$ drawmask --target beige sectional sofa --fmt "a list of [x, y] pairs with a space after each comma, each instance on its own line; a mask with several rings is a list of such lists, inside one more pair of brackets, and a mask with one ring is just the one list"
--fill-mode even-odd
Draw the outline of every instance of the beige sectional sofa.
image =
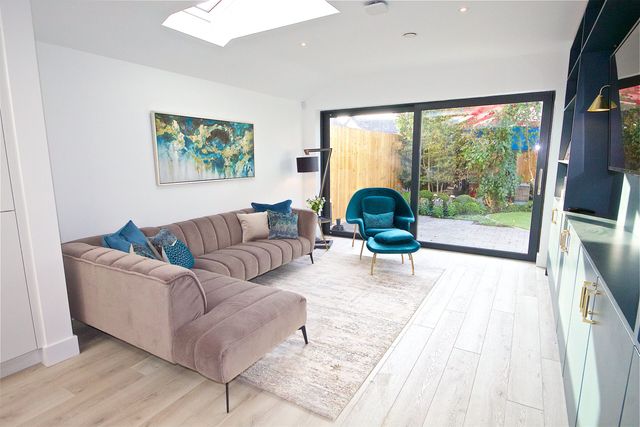
[[[312, 255], [315, 238], [316, 216], [312, 211], [297, 209], [299, 237], [295, 239], [265, 240], [242, 243], [242, 230], [236, 214], [253, 212], [248, 209], [164, 225], [187, 245], [195, 258], [194, 269], [188, 269], [101, 246], [101, 236], [95, 236], [63, 244], [63, 256], [72, 317], [171, 362], [197, 371], [206, 377], [227, 385], [227, 411], [229, 410], [228, 383], [294, 332], [301, 328], [306, 344], [306, 299], [301, 295], [255, 284], [247, 281], [304, 255]], [[148, 236], [156, 234], [161, 226], [141, 229]]]

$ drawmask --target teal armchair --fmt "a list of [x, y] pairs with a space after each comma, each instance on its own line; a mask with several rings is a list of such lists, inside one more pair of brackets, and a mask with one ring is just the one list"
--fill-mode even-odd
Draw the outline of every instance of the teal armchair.
[[[352, 247], [355, 243], [356, 233], [359, 233], [363, 241], [360, 256], [362, 256], [364, 245], [367, 239], [381, 232], [390, 230], [395, 228], [409, 231], [411, 223], [415, 222], [415, 217], [409, 205], [398, 191], [388, 188], [367, 188], [361, 189], [354, 193], [346, 209], [346, 219], [347, 223], [356, 225], [352, 241]], [[393, 227], [387, 227], [381, 228], [365, 226], [365, 213], [375, 215], [389, 212], [393, 212]]]

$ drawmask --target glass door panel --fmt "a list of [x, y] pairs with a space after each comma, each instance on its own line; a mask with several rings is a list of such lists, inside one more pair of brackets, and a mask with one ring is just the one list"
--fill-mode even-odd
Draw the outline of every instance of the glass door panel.
[[392, 188], [400, 192], [409, 203], [410, 199], [413, 129], [414, 112], [388, 112], [374, 113], [368, 112], [363, 114], [339, 115], [329, 119], [330, 146], [333, 150], [330, 167], [330, 192], [332, 231], [354, 232], [353, 225], [345, 223], [345, 214], [348, 203], [355, 191], [368, 187], [385, 187]]
[[420, 158], [417, 237], [419, 241], [441, 245], [524, 254], [529, 253], [534, 203], [543, 198], [534, 195], [539, 171], [538, 159], [543, 102], [522, 102], [515, 103], [421, 110]]

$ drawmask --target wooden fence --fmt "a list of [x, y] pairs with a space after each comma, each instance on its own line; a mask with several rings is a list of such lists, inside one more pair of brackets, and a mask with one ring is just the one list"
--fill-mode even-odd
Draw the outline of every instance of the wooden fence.
[[[401, 170], [399, 153], [400, 140], [397, 134], [364, 130], [342, 126], [330, 126], [331, 143], [333, 150], [331, 162], [331, 181], [330, 186], [332, 209], [332, 219], [342, 218], [344, 223], [346, 208], [353, 193], [359, 189], [367, 187], [385, 187], [400, 189], [401, 185], [398, 176]], [[531, 151], [520, 154], [517, 158], [517, 173], [524, 178], [524, 182], [533, 183], [536, 172], [537, 151]]]
[[361, 188], [370, 187], [381, 187], [400, 188], [398, 177], [400, 170], [400, 160], [398, 152], [400, 144], [399, 136], [395, 134], [365, 130], [340, 126], [330, 126], [331, 143], [333, 150], [331, 162], [331, 182], [330, 189], [333, 219], [342, 218], [344, 223], [346, 208], [350, 199], [354, 192]]

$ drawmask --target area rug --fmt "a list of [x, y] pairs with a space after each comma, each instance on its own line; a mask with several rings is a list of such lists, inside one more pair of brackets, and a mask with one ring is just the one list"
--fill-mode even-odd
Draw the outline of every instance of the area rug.
[[416, 276], [411, 276], [410, 265], [400, 263], [400, 256], [379, 257], [374, 277], [369, 274], [371, 257], [360, 259], [356, 251], [342, 242], [342, 248], [334, 248], [318, 257], [313, 266], [306, 256], [257, 278], [253, 282], [299, 293], [307, 298], [308, 319], [306, 326], [310, 343], [305, 347], [301, 333], [293, 335], [241, 375], [244, 381], [303, 407], [315, 413], [333, 420], [339, 415], [397, 337], [432, 288], [443, 271], [416, 265]]

